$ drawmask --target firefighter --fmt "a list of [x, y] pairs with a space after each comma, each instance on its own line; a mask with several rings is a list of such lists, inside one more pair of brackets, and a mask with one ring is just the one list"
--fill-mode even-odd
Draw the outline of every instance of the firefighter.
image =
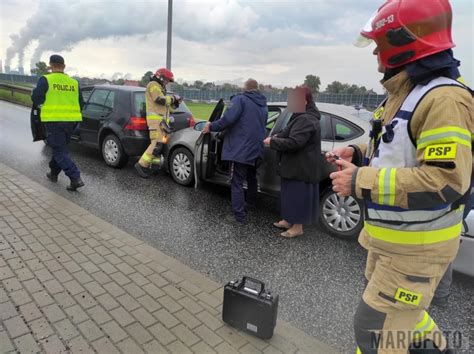
[[469, 188], [472, 165], [473, 99], [470, 89], [464, 85], [458, 71], [459, 61], [453, 58], [451, 33], [452, 11], [448, 0], [429, 0], [421, 6], [419, 0], [387, 0], [363, 29], [356, 45], [362, 46], [372, 41], [377, 45], [373, 53], [378, 59], [380, 72], [384, 74], [382, 83], [388, 94], [387, 100], [374, 112], [370, 143], [366, 146], [353, 146], [337, 149], [326, 155], [327, 159], [338, 165], [342, 170], [330, 173], [334, 191], [340, 196], [352, 196], [364, 201], [366, 221], [358, 241], [368, 252], [365, 274], [368, 282], [354, 317], [355, 338], [358, 353], [449, 353], [446, 340], [427, 311], [438, 283], [458, 251], [464, 205]]
[[162, 153], [164, 145], [167, 143], [168, 137], [171, 132], [170, 121], [170, 113], [172, 113], [173, 109], [177, 108], [182, 100], [178, 95], [167, 95], [166, 86], [170, 83], [174, 82], [174, 76], [172, 72], [165, 68], [161, 68], [152, 76], [146, 88], [146, 113], [147, 123], [149, 130], [150, 144], [140, 159], [135, 165], [136, 170], [141, 177], [148, 178], [151, 174], [153, 165], [161, 167], [163, 163], [163, 158]]

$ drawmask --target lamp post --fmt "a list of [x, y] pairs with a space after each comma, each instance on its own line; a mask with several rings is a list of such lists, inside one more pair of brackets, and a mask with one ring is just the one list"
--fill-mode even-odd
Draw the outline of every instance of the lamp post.
[[172, 0], [168, 0], [168, 16], [167, 37], [167, 49], [166, 68], [171, 71], [171, 58], [172, 38]]

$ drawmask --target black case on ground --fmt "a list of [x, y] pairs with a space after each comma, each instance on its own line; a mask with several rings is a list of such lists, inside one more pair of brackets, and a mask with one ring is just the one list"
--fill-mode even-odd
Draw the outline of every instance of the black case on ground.
[[[223, 321], [236, 328], [244, 331], [263, 339], [268, 339], [272, 337], [276, 325], [279, 295], [274, 295], [267, 291], [263, 282], [249, 277], [243, 277], [242, 281], [232, 281], [225, 285], [224, 290], [223, 308], [222, 315]], [[250, 288], [250, 284], [260, 285], [260, 289]]]

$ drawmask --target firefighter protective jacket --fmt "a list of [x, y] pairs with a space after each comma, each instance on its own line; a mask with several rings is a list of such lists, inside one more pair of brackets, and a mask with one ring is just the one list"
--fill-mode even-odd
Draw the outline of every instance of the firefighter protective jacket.
[[372, 137], [380, 143], [373, 149], [371, 145], [358, 147], [366, 157], [367, 166], [358, 168], [353, 177], [353, 195], [365, 201], [366, 221], [359, 240], [366, 249], [377, 249], [378, 252], [411, 256], [421, 255], [431, 262], [444, 262], [453, 258], [457, 252], [462, 224], [462, 205], [458, 202], [470, 187], [472, 163], [472, 134], [474, 130], [473, 113], [473, 99], [470, 91], [455, 81], [447, 78], [436, 78], [426, 85], [413, 86], [406, 72], [402, 72], [383, 83], [388, 93], [388, 98], [382, 110], [376, 111], [382, 121], [383, 129], [378, 136]]

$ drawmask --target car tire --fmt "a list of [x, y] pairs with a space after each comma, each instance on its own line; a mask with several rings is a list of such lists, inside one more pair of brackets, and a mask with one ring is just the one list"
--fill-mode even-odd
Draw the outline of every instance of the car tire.
[[363, 208], [361, 203], [356, 199], [352, 197], [340, 197], [333, 191], [331, 187], [327, 187], [324, 191], [320, 201], [319, 216], [320, 226], [330, 235], [339, 238], [349, 240], [356, 240], [363, 226]]
[[188, 149], [183, 147], [180, 147], [173, 150], [171, 157], [169, 161], [169, 170], [172, 177], [175, 182], [181, 185], [188, 186], [194, 184], [194, 156]]
[[102, 143], [102, 156], [106, 164], [114, 168], [120, 168], [126, 165], [128, 161], [129, 156], [125, 152], [121, 143], [118, 137], [113, 134], [108, 134], [104, 139]]

